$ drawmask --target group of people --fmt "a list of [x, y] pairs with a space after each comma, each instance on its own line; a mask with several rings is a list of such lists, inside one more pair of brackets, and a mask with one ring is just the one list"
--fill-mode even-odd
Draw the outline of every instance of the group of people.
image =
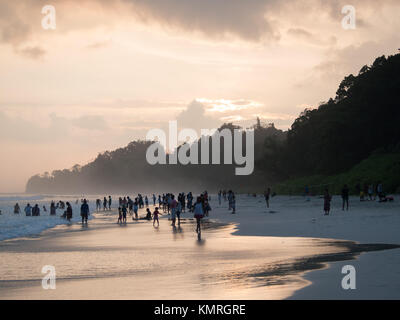
[[111, 196], [108, 196], [108, 200], [106, 196], [105, 198], [104, 196], [103, 201], [100, 199], [96, 199], [96, 211], [100, 211], [103, 205], [103, 211], [109, 210], [109, 211], [111, 210], [112, 200]]
[[[56, 216], [57, 209], [65, 210], [61, 217], [70, 221], [73, 215], [73, 210], [70, 202], [66, 202], [60, 201], [56, 204], [53, 200], [50, 205], [50, 216]], [[24, 211], [26, 216], [40, 216], [41, 210], [38, 204], [32, 206], [28, 202], [24, 209]], [[87, 223], [89, 212], [89, 207], [86, 199], [81, 199], [82, 204], [81, 209], [82, 223]], [[14, 214], [21, 214], [21, 208], [17, 202], [14, 206]], [[43, 204], [43, 212], [47, 212], [46, 206]], [[78, 204], [78, 199], [77, 202]]]
[[218, 198], [219, 204], [220, 206], [223, 198], [224, 201], [228, 201], [228, 208], [229, 212], [231, 210], [233, 211], [230, 213], [235, 214], [236, 212], [236, 198], [234, 192], [231, 190], [230, 189], [227, 193], [226, 190], [220, 190], [218, 193]]
[[[163, 214], [159, 211], [162, 210], [164, 214], [168, 214], [172, 226], [180, 225], [181, 221], [181, 213], [186, 212], [186, 208], [189, 212], [193, 212], [197, 222], [196, 230], [200, 233], [200, 221], [204, 216], [208, 216], [211, 209], [209, 202], [209, 196], [207, 191], [204, 191], [197, 199], [195, 204], [193, 204], [193, 195], [191, 191], [187, 195], [183, 192], [179, 193], [177, 197], [172, 193], [168, 193], [156, 196], [155, 194], [152, 195], [153, 205], [155, 207], [152, 213], [149, 208], [148, 197], [139, 194], [133, 201], [129, 196], [120, 199], [120, 204], [118, 208], [118, 219], [117, 223], [126, 223], [127, 219], [127, 214], [130, 214], [133, 220], [139, 220], [138, 209], [143, 208], [146, 204], [146, 216], [141, 219], [153, 220], [153, 226], [159, 226], [159, 216]], [[230, 191], [228, 197], [230, 199], [230, 207], [234, 208], [232, 202], [234, 198], [234, 194]], [[155, 206], [158, 198], [158, 207]]]

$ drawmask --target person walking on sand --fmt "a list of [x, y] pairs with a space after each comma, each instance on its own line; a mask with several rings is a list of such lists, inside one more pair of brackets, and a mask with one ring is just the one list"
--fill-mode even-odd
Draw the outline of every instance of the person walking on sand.
[[125, 223], [126, 223], [127, 215], [127, 209], [126, 205], [123, 205], [121, 210], [122, 212], [122, 222]]
[[85, 198], [81, 206], [81, 210], [82, 224], [86, 223], [87, 225], [88, 221], [89, 211], [89, 207]]
[[330, 211], [331, 196], [329, 193], [328, 189], [325, 189], [324, 200], [324, 209], [325, 215], [329, 215]]
[[32, 208], [29, 203], [28, 203], [26, 207], [24, 209], [26, 216], [31, 216], [32, 214]]
[[159, 219], [158, 217], [160, 214], [158, 210], [158, 207], [156, 207], [154, 212], [153, 213], [153, 225], [154, 227], [156, 220], [157, 222], [157, 226], [159, 226]]
[[103, 211], [106, 211], [107, 208], [107, 204], [108, 202], [105, 196], [103, 199]]
[[346, 205], [346, 210], [350, 209], [349, 208], [349, 189], [347, 185], [348, 184], [345, 184], [341, 192], [342, 198], [342, 210], [344, 211]]
[[132, 215], [132, 220], [136, 219], [137, 221], [138, 217], [138, 208], [139, 204], [137, 198], [136, 198], [134, 203], [133, 205], [133, 209], [135, 216], [134, 218]]
[[194, 214], [194, 218], [195, 218], [197, 223], [196, 232], [199, 233], [201, 232], [201, 220], [204, 216], [204, 213], [202, 201], [201, 197], [198, 197], [193, 209]]
[[271, 191], [271, 190], [268, 186], [267, 191], [265, 191], [264, 195], [267, 207], [268, 209], [269, 207], [269, 202]]
[[153, 206], [157, 205], [156, 204], [156, 197], [154, 193], [152, 196], [153, 202]]

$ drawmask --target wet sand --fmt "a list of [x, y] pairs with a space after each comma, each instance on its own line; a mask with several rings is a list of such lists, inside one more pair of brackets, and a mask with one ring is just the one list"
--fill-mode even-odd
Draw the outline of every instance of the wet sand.
[[[329, 262], [355, 259], [361, 252], [388, 249], [398, 246], [383, 245], [360, 245], [353, 242], [327, 239], [233, 236], [236, 226], [232, 224], [222, 224], [212, 220], [204, 221], [201, 241], [197, 238], [194, 221], [185, 213], [180, 227], [173, 228], [167, 218], [160, 219], [160, 228], [154, 228], [151, 222], [142, 220], [134, 221], [128, 217], [128, 225], [116, 225], [116, 216], [114, 212], [96, 214], [96, 219], [90, 221], [88, 227], [77, 224], [59, 226], [44, 232], [36, 238], [9, 240], [0, 242], [0, 299], [282, 299], [290, 297], [294, 292], [311, 283], [302, 277], [306, 272], [327, 267]], [[44, 265], [53, 265], [56, 269], [57, 281], [55, 290], [44, 290], [41, 283], [44, 275], [41, 271]]]

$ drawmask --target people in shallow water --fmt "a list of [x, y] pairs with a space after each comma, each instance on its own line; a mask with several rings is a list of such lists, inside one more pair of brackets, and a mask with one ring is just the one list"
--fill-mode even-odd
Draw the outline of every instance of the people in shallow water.
[[18, 203], [16, 203], [14, 207], [14, 214], [19, 214], [20, 212], [20, 208]]

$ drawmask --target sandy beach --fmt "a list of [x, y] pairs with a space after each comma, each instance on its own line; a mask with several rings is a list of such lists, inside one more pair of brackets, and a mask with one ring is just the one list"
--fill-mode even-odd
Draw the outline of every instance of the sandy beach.
[[[154, 228], [150, 222], [144, 220], [134, 221], [129, 217], [127, 225], [117, 225], [116, 211], [96, 213], [87, 227], [75, 222], [70, 225], [60, 225], [42, 232], [39, 236], [0, 241], [1, 274], [0, 299], [220, 299], [351, 298], [398, 298], [398, 283], [399, 275], [396, 271], [400, 256], [395, 239], [389, 242], [390, 228], [386, 227], [386, 233], [378, 239], [379, 225], [375, 225], [375, 235], [369, 234], [370, 241], [359, 243], [340, 233], [335, 239], [329, 231], [332, 223], [352, 224], [352, 219], [357, 219], [358, 208], [353, 208], [351, 219], [346, 221], [343, 213], [333, 210], [333, 216], [323, 217], [316, 210], [319, 199], [314, 199], [309, 204], [302, 199], [276, 198], [270, 209], [266, 209], [261, 198], [254, 198], [241, 195], [236, 216], [229, 213], [224, 202], [220, 206], [214, 196], [210, 218], [203, 223], [202, 239], [198, 241], [191, 213], [183, 214], [181, 227], [173, 228], [167, 216], [160, 218], [160, 228]], [[344, 291], [340, 285], [343, 276], [340, 271], [341, 265], [354, 264], [359, 271], [358, 276], [359, 290]], [[41, 271], [44, 265], [55, 266], [57, 278], [56, 290], [44, 290], [40, 281], [44, 276]], [[375, 276], [381, 265], [385, 265], [385, 275]], [[295, 218], [291, 212], [295, 207], [303, 213]], [[304, 238], [294, 232], [303, 225]], [[357, 230], [358, 237], [369, 230]], [[345, 232], [346, 228], [343, 224], [340, 231]]]

